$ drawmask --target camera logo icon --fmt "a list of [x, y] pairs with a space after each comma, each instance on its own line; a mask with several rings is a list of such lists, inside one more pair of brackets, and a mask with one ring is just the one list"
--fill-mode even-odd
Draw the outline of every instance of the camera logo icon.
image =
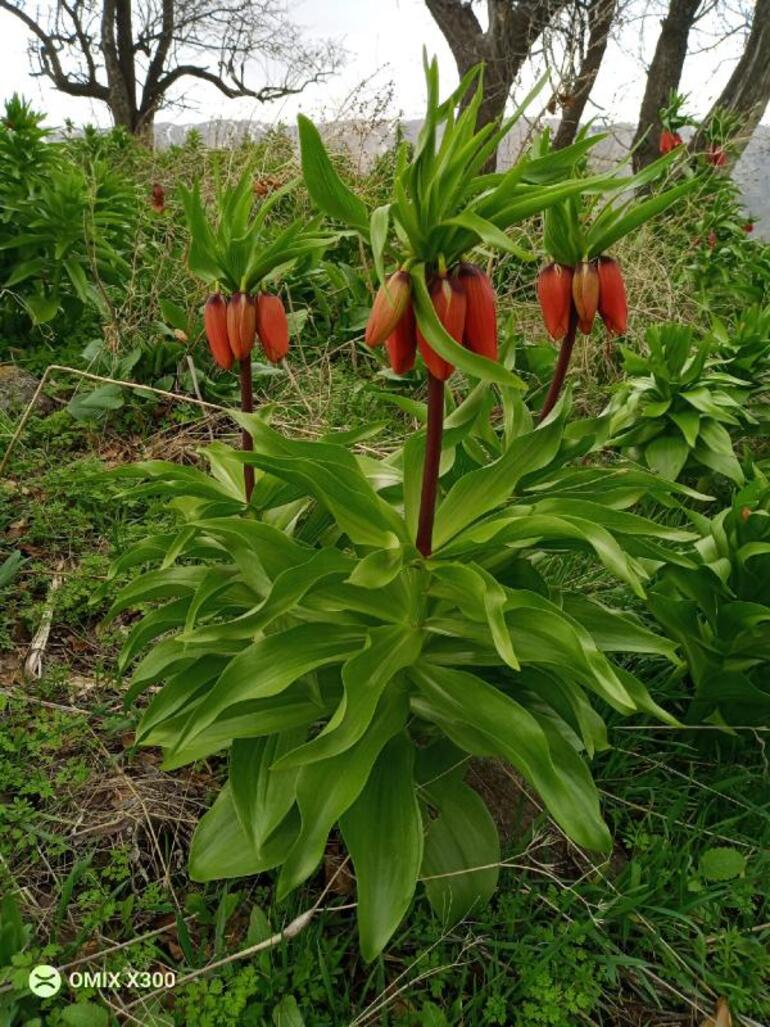
[[31, 992], [35, 995], [42, 998], [49, 997], [57, 994], [62, 987], [62, 978], [60, 972], [53, 966], [42, 964], [32, 968], [28, 978], [28, 985]]

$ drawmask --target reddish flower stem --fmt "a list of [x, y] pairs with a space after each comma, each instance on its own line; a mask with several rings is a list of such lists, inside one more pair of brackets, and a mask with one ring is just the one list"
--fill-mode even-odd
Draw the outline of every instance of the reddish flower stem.
[[549, 389], [538, 419], [539, 423], [543, 421], [554, 407], [560, 395], [569, 365], [576, 337], [578, 322], [578, 314], [573, 302], [571, 306], [567, 333], [561, 343], [558, 358]]
[[[241, 408], [244, 413], [253, 413], [253, 391], [251, 359], [250, 355], [240, 360], [240, 374]], [[246, 501], [250, 502], [254, 486], [254, 467], [244, 464], [244, 482]], [[242, 451], [253, 451], [253, 439], [251, 435], [246, 429], [242, 429]]]
[[428, 392], [426, 445], [416, 545], [423, 557], [428, 558], [432, 552], [432, 541], [443, 431], [444, 411], [444, 382], [428, 371]]

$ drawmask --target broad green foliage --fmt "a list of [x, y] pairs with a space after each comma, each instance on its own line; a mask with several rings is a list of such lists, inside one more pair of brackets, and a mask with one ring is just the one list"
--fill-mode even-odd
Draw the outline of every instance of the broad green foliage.
[[[741, 316], [729, 327], [717, 317], [713, 320], [710, 335], [714, 342], [714, 348], [724, 369], [748, 382], [753, 392], [758, 393], [766, 390], [770, 373], [770, 307], [756, 304], [741, 312]], [[753, 412], [761, 417], [761, 410], [754, 406]]]
[[[414, 475], [421, 461], [422, 431], [390, 458], [357, 457], [350, 448], [354, 435], [309, 442], [285, 439], [258, 416], [239, 416], [254, 436], [254, 454], [237, 454], [218, 444], [205, 451], [212, 474], [156, 461], [117, 473], [147, 479], [142, 489], [171, 497], [184, 518], [178, 532], [146, 540], [119, 560], [114, 570], [154, 564], [123, 588], [112, 611], [152, 604], [131, 630], [121, 662], [124, 667], [150, 645], [133, 671], [130, 698], [161, 682], [138, 728], [141, 743], [163, 746], [169, 769], [229, 748], [230, 781], [197, 830], [191, 854], [191, 874], [200, 881], [280, 867], [278, 890], [284, 896], [308, 878], [319, 864], [329, 832], [338, 824], [355, 864], [360, 900], [358, 912], [363, 953], [370, 959], [382, 949], [404, 915], [420, 877], [435, 908], [454, 921], [488, 898], [495, 886], [499, 841], [483, 802], [462, 783], [469, 755], [502, 756], [537, 790], [554, 819], [578, 844], [605, 852], [610, 839], [584, 757], [607, 745], [605, 727], [589, 696], [625, 714], [641, 709], [665, 718], [637, 677], [613, 661], [612, 653], [637, 651], [672, 660], [673, 648], [634, 619], [590, 600], [552, 589], [536, 567], [545, 549], [590, 552], [641, 594], [645, 557], [664, 554], [670, 542], [688, 540], [688, 533], [654, 524], [624, 509], [657, 484], [654, 477], [631, 471], [561, 470], [574, 452], [589, 449], [594, 437], [571, 442], [563, 410], [536, 431], [515, 390], [503, 390], [509, 425], [502, 439], [486, 427], [495, 397], [481, 384], [448, 416], [434, 557], [423, 562], [412, 543]], [[245, 461], [257, 471], [252, 507], [244, 510], [239, 471]]]
[[42, 117], [33, 113], [28, 106], [15, 97], [6, 104], [5, 118], [0, 123], [0, 162], [4, 168], [0, 188], [0, 278], [8, 296], [24, 307], [35, 324], [49, 321], [64, 307], [71, 304], [105, 306], [97, 284], [110, 285], [129, 270], [128, 258], [136, 213], [137, 197], [135, 187], [97, 158], [80, 166], [63, 160], [61, 144], [46, 141], [47, 131], [38, 127]]
[[663, 565], [649, 594], [649, 607], [665, 631], [679, 643], [686, 658], [688, 672], [695, 695], [689, 707], [688, 720], [693, 722], [710, 721], [717, 724], [750, 725], [766, 724], [770, 710], [770, 485], [765, 476], [755, 469], [755, 477], [734, 496], [731, 506], [710, 519], [691, 511], [689, 516], [701, 535], [691, 561]]
[[757, 422], [745, 405], [751, 389], [750, 382], [720, 369], [713, 357], [708, 339], [697, 340], [692, 328], [671, 324], [651, 327], [645, 335], [649, 353], [645, 357], [623, 348], [624, 365], [629, 377], [620, 384], [607, 410], [610, 420], [610, 442], [666, 479], [675, 480], [687, 469], [697, 467], [722, 474], [739, 485], [743, 480], [743, 471], [734, 453], [729, 428], [740, 429]]

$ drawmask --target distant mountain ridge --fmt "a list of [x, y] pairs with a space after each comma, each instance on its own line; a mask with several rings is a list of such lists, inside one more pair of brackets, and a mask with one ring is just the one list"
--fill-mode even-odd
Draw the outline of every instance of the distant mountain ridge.
[[[743, 203], [748, 214], [757, 219], [756, 236], [770, 241], [770, 126], [760, 125], [735, 167], [734, 178], [741, 190]], [[182, 144], [191, 129], [199, 133], [205, 145], [211, 147], [231, 146], [247, 139], [258, 140], [275, 126], [253, 121], [217, 120], [193, 124], [158, 123], [155, 127], [156, 145], [161, 148]], [[330, 147], [347, 149], [364, 168], [393, 143], [395, 128], [392, 122], [377, 127], [351, 120], [326, 123], [321, 130]], [[596, 127], [596, 132], [608, 132], [610, 136], [595, 147], [593, 161], [600, 167], [610, 166], [625, 157], [634, 133], [634, 126], [626, 124]], [[503, 167], [512, 163], [526, 142], [529, 127], [522, 121], [517, 124], [501, 145], [499, 159]], [[421, 124], [418, 119], [400, 122], [404, 137], [415, 140]], [[288, 125], [285, 130], [289, 136], [296, 139], [296, 126]]]

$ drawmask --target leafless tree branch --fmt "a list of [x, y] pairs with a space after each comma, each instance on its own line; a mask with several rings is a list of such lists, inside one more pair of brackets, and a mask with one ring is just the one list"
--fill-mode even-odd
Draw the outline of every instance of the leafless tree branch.
[[38, 73], [49, 78], [57, 89], [69, 94], [107, 102], [115, 122], [136, 133], [149, 133], [156, 112], [174, 100], [169, 91], [184, 77], [207, 82], [228, 98], [247, 97], [263, 103], [298, 92], [336, 72], [342, 62], [342, 51], [333, 41], [308, 41], [289, 16], [288, 0], [54, 0], [49, 17], [30, 13], [27, 0], [0, 0], [0, 11], [6, 11], [24, 24], [31, 36], [31, 55]]

